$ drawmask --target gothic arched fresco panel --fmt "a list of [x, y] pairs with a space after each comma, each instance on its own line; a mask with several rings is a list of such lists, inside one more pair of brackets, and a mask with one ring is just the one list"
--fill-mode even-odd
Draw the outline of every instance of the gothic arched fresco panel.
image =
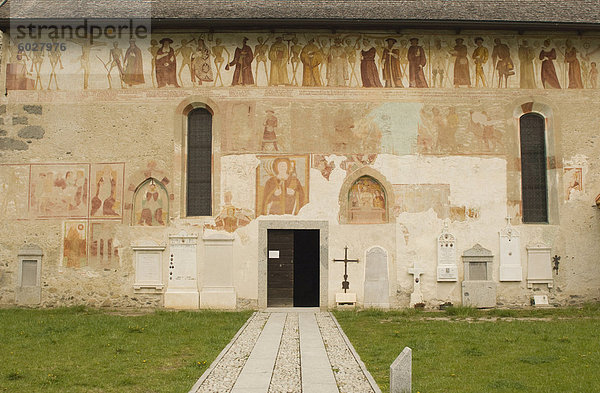
[[152, 226], [166, 226], [168, 221], [169, 205], [169, 201], [168, 194], [163, 184], [159, 181], [153, 178], [148, 178], [136, 190], [134, 198], [134, 204], [133, 225]]
[[385, 190], [379, 182], [370, 176], [362, 176], [354, 182], [350, 189], [348, 197], [348, 222], [353, 223], [365, 224], [382, 223], [387, 222], [387, 202]]

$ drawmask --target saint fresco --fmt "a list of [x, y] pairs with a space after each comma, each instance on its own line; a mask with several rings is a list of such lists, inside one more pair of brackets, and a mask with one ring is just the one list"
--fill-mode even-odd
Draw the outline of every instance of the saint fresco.
[[301, 208], [308, 203], [309, 169], [309, 156], [259, 156], [260, 163], [257, 169], [257, 181], [256, 216], [263, 215], [283, 215], [288, 214], [297, 215]]

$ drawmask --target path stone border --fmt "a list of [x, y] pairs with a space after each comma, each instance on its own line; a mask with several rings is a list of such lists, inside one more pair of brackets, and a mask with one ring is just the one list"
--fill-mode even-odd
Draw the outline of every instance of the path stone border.
[[330, 311], [329, 313], [332, 319], [346, 344], [347, 348], [349, 349], [369, 383], [371, 387], [375, 393], [383, 393], [379, 387], [374, 379], [368, 370], [348, 338], [341, 327], [339, 323], [333, 314]]

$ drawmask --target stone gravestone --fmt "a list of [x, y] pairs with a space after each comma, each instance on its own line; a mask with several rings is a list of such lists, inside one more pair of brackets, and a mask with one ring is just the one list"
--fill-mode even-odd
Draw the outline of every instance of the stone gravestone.
[[197, 280], [197, 235], [188, 235], [184, 232], [177, 235], [173, 235], [169, 236], [169, 249], [167, 290], [164, 299], [164, 306], [167, 308], [184, 309], [199, 309], [199, 294]]
[[388, 266], [387, 260], [388, 256], [386, 250], [380, 247], [376, 246], [368, 250], [366, 254], [365, 279], [364, 290], [364, 307], [389, 308], [389, 289]]
[[438, 238], [437, 282], [444, 281], [454, 282], [458, 280], [458, 271], [456, 261], [456, 240], [454, 236], [448, 232], [448, 225], [446, 222], [442, 233]]
[[424, 270], [417, 266], [416, 262], [412, 268], [408, 269], [409, 274], [413, 275], [413, 291], [410, 296], [410, 307], [414, 307], [416, 304], [423, 303], [423, 297], [420, 286], [420, 282], [421, 280], [420, 275], [424, 274]]
[[395, 360], [390, 367], [390, 393], [410, 393], [412, 388], [412, 351], [410, 347], [406, 347]]
[[520, 249], [520, 235], [518, 231], [511, 226], [510, 222], [510, 218], [507, 218], [507, 226], [499, 232], [500, 240], [500, 281], [513, 281], [518, 282], [522, 281], [522, 271]]
[[496, 306], [496, 284], [492, 279], [493, 255], [490, 250], [485, 249], [477, 243], [474, 247], [464, 252], [462, 257], [464, 265], [464, 280], [462, 283], [462, 297], [463, 305], [483, 308]]
[[33, 305], [41, 303], [41, 262], [43, 254], [42, 250], [39, 246], [32, 244], [26, 244], [19, 250], [18, 257], [18, 278], [16, 292], [16, 303], [23, 305]]
[[541, 244], [536, 244], [527, 247], [528, 266], [527, 285], [528, 288], [532, 288], [534, 284], [547, 284], [549, 289], [553, 287], [552, 265], [551, 256], [551, 247]]
[[163, 289], [164, 285], [162, 278], [163, 262], [163, 253], [166, 247], [158, 244], [151, 240], [137, 242], [137, 245], [132, 246], [135, 256], [135, 277], [134, 290], [138, 293], [161, 293]]

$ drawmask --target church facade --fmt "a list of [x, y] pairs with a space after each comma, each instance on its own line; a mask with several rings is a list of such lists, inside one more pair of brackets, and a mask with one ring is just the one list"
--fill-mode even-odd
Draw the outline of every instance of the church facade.
[[1, 83], [6, 93], [0, 102], [0, 239], [0, 305], [57, 306], [81, 304], [109, 307], [217, 308], [222, 309], [303, 306], [331, 308], [343, 305], [384, 308], [433, 307], [448, 303], [485, 307], [521, 307], [536, 304], [568, 305], [600, 300], [600, 212], [595, 204], [600, 190], [597, 121], [600, 104], [597, 63], [600, 59], [600, 36], [595, 31], [490, 29], [409, 28], [355, 28], [349, 23], [344, 29], [300, 28], [204, 29], [187, 25], [142, 29], [115, 37], [105, 28], [101, 37], [53, 35], [57, 31], [7, 28], [3, 34]]

